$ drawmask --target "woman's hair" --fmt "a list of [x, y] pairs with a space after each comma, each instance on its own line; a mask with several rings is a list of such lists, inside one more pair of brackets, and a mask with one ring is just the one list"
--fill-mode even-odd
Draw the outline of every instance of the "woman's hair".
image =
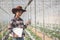
[[13, 16], [16, 17], [16, 14]]
[[16, 14], [17, 11], [21, 11], [18, 9], [14, 10], [12, 10], [12, 13]]

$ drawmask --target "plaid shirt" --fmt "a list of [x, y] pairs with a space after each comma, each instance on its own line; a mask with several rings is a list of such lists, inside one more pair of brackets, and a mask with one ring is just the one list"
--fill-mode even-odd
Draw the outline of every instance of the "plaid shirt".
[[16, 27], [18, 27], [23, 28], [23, 32], [22, 35], [25, 35], [24, 29], [28, 26], [24, 25], [23, 20], [20, 18], [16, 18], [14, 17], [10, 22], [10, 26], [9, 24], [8, 28], [10, 31], [10, 33], [13, 33], [12, 29]]
[[20, 18], [13, 18], [10, 22], [9, 28], [11, 29], [12, 28], [19, 27], [25, 29], [26, 27], [26, 25], [24, 25], [23, 20]]

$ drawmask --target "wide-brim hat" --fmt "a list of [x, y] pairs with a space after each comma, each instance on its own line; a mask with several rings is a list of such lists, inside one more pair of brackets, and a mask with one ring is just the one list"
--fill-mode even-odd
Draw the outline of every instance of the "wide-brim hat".
[[14, 14], [18, 11], [26, 12], [26, 10], [22, 9], [22, 6], [17, 6], [17, 7], [12, 9], [13, 14]]

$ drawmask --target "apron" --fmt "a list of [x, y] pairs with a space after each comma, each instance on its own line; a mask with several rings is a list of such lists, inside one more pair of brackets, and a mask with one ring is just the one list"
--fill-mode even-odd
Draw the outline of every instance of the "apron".
[[9, 35], [11, 37], [22, 37], [23, 32], [23, 28], [15, 27], [17, 28], [13, 28], [12, 31]]

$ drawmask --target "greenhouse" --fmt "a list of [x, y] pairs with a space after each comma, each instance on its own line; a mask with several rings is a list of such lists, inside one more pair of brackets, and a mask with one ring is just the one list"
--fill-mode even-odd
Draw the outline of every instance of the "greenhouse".
[[27, 11], [23, 13], [21, 17], [24, 21], [24, 25], [26, 22], [26, 21], [30, 20], [31, 22], [27, 27], [25, 30], [25, 35], [24, 40], [60, 40], [60, 0], [0, 0], [0, 40], [12, 40], [12, 37], [9, 36], [9, 33], [8, 26], [11, 20], [14, 16], [14, 14], [12, 14], [12, 8], [15, 8], [17, 6], [22, 6], [24, 10], [25, 8], [26, 10]]

